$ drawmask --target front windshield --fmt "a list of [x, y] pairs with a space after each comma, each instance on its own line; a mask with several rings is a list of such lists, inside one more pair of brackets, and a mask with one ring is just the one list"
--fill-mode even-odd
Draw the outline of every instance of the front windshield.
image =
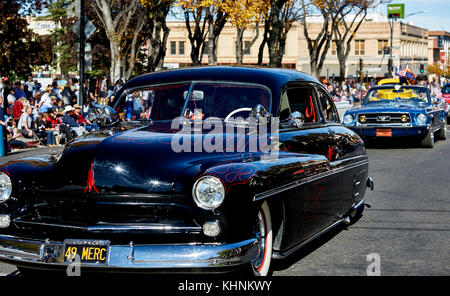
[[366, 104], [370, 103], [385, 102], [399, 102], [408, 101], [430, 103], [430, 97], [429, 90], [423, 87], [405, 86], [401, 86], [397, 85], [397, 86], [377, 88], [370, 89], [366, 96], [364, 103]]
[[116, 108], [120, 116], [124, 120], [172, 120], [179, 116], [183, 116], [189, 119], [195, 119], [199, 120], [211, 117], [226, 118], [230, 116], [247, 118], [250, 114], [251, 109], [261, 103], [269, 112], [271, 105], [271, 92], [265, 87], [258, 85], [238, 83], [204, 82], [195, 82], [145, 87], [131, 91], [122, 96]]
[[441, 91], [443, 95], [444, 94], [450, 94], [450, 85], [448, 84], [444, 86]]

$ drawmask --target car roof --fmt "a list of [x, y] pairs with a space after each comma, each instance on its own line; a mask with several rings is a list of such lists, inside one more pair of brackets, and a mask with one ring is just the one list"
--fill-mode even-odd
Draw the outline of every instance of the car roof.
[[316, 79], [305, 73], [293, 70], [274, 68], [239, 66], [204, 66], [200, 67], [193, 67], [174, 69], [161, 71], [142, 75], [134, 78], [125, 84], [126, 88], [136, 85], [170, 82], [199, 80], [220, 81], [229, 81], [253, 83], [259, 83], [268, 86], [274, 82], [285, 83], [292, 80], [299, 80], [319, 83]]
[[166, 70], [142, 75], [129, 80], [122, 88], [118, 94], [118, 98], [122, 93], [126, 89], [148, 85], [176, 82], [189, 81], [223, 81], [247, 83], [254, 83], [263, 85], [269, 88], [272, 93], [272, 110], [277, 110], [278, 106], [280, 92], [280, 88], [288, 82], [293, 81], [301, 81], [306, 82], [319, 83], [318, 80], [305, 73], [294, 70], [275, 68], [240, 66], [204, 66], [200, 67], [194, 67]]

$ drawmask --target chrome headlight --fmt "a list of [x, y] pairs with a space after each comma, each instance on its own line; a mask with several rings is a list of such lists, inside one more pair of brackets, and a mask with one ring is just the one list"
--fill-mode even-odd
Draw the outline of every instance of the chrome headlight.
[[344, 124], [348, 125], [353, 124], [354, 120], [354, 119], [353, 115], [349, 114], [348, 114], [344, 116], [344, 121], [343, 119]]
[[216, 177], [212, 176], [204, 176], [197, 180], [194, 185], [192, 191], [193, 198], [196, 203], [199, 207], [207, 210], [211, 210], [219, 207], [222, 203], [225, 197], [225, 189], [220, 179]]
[[2, 203], [8, 200], [10, 197], [12, 190], [12, 183], [10, 178], [6, 173], [2, 172], [0, 172], [0, 203]]
[[419, 124], [425, 124], [427, 121], [427, 116], [425, 114], [421, 113], [418, 116], [417, 114], [416, 122]]

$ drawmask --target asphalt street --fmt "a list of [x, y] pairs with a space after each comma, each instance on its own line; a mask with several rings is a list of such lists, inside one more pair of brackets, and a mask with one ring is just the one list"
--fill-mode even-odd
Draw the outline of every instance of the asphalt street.
[[[325, 275], [329, 276], [344, 275], [365, 276], [369, 265], [373, 260], [368, 261], [367, 256], [374, 253], [378, 254], [380, 259], [381, 275], [388, 276], [433, 275], [450, 275], [450, 139], [446, 141], [437, 141], [434, 149], [420, 148], [416, 142], [403, 140], [393, 141], [378, 141], [369, 145], [368, 149], [369, 161], [369, 175], [375, 180], [375, 191], [367, 191], [366, 202], [371, 206], [366, 208], [362, 217], [356, 224], [336, 229], [295, 254], [288, 259], [274, 262], [274, 276]], [[12, 154], [0, 159], [0, 164], [10, 159], [48, 152], [48, 148]], [[0, 263], [0, 275], [17, 275], [16, 267]], [[50, 153], [56, 153], [60, 148], [52, 148]]]

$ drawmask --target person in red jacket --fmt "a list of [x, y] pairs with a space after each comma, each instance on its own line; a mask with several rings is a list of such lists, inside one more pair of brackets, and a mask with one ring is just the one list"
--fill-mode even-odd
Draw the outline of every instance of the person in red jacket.
[[24, 108], [23, 102], [21, 101], [22, 99], [21, 97], [20, 99], [15, 101], [13, 105], [13, 118], [15, 119], [19, 119], [21, 116], [22, 115], [22, 111]]
[[98, 129], [98, 126], [95, 124], [93, 124], [88, 120], [81, 114], [81, 106], [77, 104], [75, 104], [74, 107], [74, 112], [72, 113], [72, 117], [76, 120], [78, 124], [83, 125], [84, 125], [87, 131], [96, 130]]

